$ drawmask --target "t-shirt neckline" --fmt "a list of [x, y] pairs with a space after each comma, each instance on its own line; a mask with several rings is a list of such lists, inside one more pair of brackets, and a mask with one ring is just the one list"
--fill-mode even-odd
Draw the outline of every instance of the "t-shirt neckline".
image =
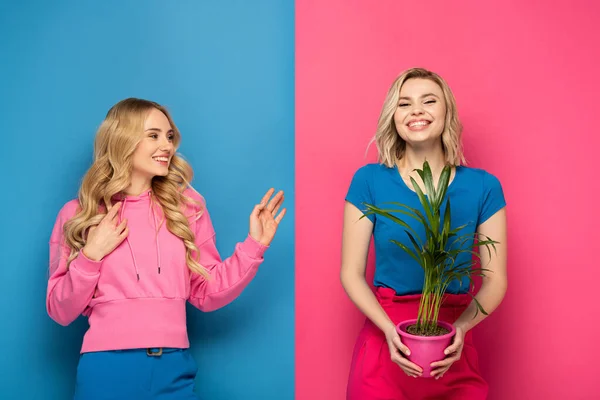
[[[395, 177], [399, 181], [403, 188], [412, 193], [416, 196], [418, 196], [417, 192], [413, 188], [409, 187], [402, 177], [399, 169], [398, 165], [394, 165], [393, 169]], [[459, 166], [455, 166], [455, 174], [453, 180], [449, 184], [448, 188], [447, 193], [449, 193], [453, 187], [459, 175], [459, 173], [462, 169], [462, 165], [457, 165]], [[425, 192], [425, 196], [428, 196]]]

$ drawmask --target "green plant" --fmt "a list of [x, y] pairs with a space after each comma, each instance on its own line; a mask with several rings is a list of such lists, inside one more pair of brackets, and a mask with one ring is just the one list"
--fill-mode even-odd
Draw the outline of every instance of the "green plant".
[[[374, 214], [388, 218], [405, 228], [411, 247], [396, 240], [391, 241], [415, 259], [424, 271], [424, 281], [416, 325], [411, 333], [424, 336], [439, 335], [438, 318], [447, 288], [454, 279], [458, 279], [462, 284], [463, 277], [468, 277], [470, 284], [470, 294], [477, 306], [475, 316], [479, 312], [488, 315], [472, 293], [474, 276], [485, 276], [486, 268], [473, 268], [477, 263], [472, 256], [480, 260], [480, 254], [465, 244], [474, 238], [478, 240], [472, 246], [477, 247], [485, 246], [489, 253], [491, 245], [495, 252], [497, 242], [486, 236], [482, 240], [474, 234], [457, 235], [466, 225], [451, 229], [451, 211], [450, 200], [446, 198], [444, 215], [440, 212], [448, 189], [451, 173], [451, 166], [445, 166], [440, 176], [437, 188], [434, 187], [432, 174], [429, 164], [426, 160], [422, 169], [416, 169], [424, 184], [426, 195], [412, 177], [410, 179], [424, 212], [400, 203], [394, 202], [386, 203], [400, 208], [392, 209], [382, 209], [370, 204], [365, 204], [366, 211], [363, 217]], [[412, 227], [402, 219], [391, 213], [399, 213], [413, 218], [425, 228], [425, 239], [424, 243]], [[456, 263], [458, 255], [469, 252], [469, 261]]]

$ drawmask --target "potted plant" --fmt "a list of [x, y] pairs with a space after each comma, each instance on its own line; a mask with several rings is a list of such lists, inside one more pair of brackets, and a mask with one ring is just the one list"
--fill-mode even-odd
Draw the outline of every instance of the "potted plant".
[[[495, 250], [497, 242], [486, 236], [479, 238], [474, 234], [458, 235], [465, 225], [451, 229], [451, 209], [450, 200], [445, 198], [450, 181], [451, 167], [445, 166], [440, 176], [437, 188], [433, 185], [433, 177], [429, 164], [426, 160], [422, 170], [416, 170], [423, 181], [427, 194], [424, 193], [415, 180], [411, 177], [411, 182], [422, 206], [422, 211], [397, 202], [389, 202], [395, 209], [382, 209], [370, 204], [365, 204], [366, 210], [363, 217], [374, 214], [390, 219], [404, 228], [410, 242], [410, 246], [395, 240], [391, 241], [412, 257], [424, 270], [424, 281], [417, 318], [399, 322], [396, 328], [404, 343], [412, 350], [408, 359], [423, 368], [423, 377], [431, 377], [430, 363], [444, 359], [444, 349], [451, 344], [455, 329], [451, 322], [438, 320], [439, 312], [444, 300], [447, 287], [455, 278], [461, 282], [466, 276], [470, 283], [468, 292], [476, 303], [477, 309], [475, 316], [479, 312], [488, 315], [473, 294], [474, 287], [473, 276], [485, 276], [486, 268], [474, 268], [481, 256], [472, 248], [485, 246], [489, 253], [491, 247]], [[425, 240], [419, 237], [412, 227], [393, 213], [398, 213], [414, 219], [425, 228]], [[457, 257], [463, 253], [469, 253], [469, 261], [456, 263]], [[477, 240], [472, 247], [465, 244], [475, 237]]]

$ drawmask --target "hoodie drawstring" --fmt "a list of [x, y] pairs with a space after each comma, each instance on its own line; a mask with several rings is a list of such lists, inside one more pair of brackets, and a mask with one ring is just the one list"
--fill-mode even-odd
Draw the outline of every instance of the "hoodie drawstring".
[[[134, 253], [132, 249], [131, 243], [129, 242], [128, 237], [125, 239], [127, 243], [132, 257], [137, 279], [138, 282], [140, 279], [138, 268]], [[125, 198], [124, 196], [122, 205], [120, 210], [120, 214], [119, 221], [122, 221], [122, 216], [124, 212], [127, 200], [126, 196]]]
[[[152, 203], [150, 206], [150, 211], [152, 214], [152, 219], [154, 223], [155, 229], [155, 239], [157, 259], [157, 266], [158, 274], [162, 273], [161, 272], [161, 263], [160, 250], [158, 236], [158, 224], [156, 219], [156, 215], [154, 211], [154, 206]], [[139, 270], [136, 259], [130, 242], [127, 237], [126, 240], [133, 262], [137, 279], [138, 282], [140, 278]], [[119, 222], [122, 221], [122, 217], [124, 212], [127, 201], [127, 197], [124, 197], [121, 209], [120, 208]]]
[[152, 202], [150, 207], [152, 214], [155, 227], [155, 238], [157, 257], [157, 264], [158, 274], [162, 273], [161, 272], [161, 263], [160, 252], [158, 236], [159, 232], [158, 224], [156, 219], [156, 215], [154, 209], [154, 205]]

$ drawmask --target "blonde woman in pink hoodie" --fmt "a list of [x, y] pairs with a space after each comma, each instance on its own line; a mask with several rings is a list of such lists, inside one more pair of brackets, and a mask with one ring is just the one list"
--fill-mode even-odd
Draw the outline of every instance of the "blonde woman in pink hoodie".
[[182, 138], [166, 108], [150, 101], [130, 98], [120, 102], [111, 108], [96, 135], [93, 164], [84, 177], [78, 198], [65, 204], [59, 213], [50, 239], [50, 273], [47, 290], [47, 312], [54, 321], [66, 326], [82, 314], [88, 317], [89, 327], [84, 337], [77, 371], [75, 400], [128, 399], [196, 399], [194, 384], [197, 367], [189, 351], [185, 306], [188, 301], [202, 311], [215, 310], [233, 301], [254, 277], [285, 213], [283, 192], [268, 191], [249, 216], [249, 236], [236, 245], [233, 255], [222, 261], [215, 245], [215, 234], [204, 199], [190, 185], [193, 173], [190, 165], [175, 153]]

